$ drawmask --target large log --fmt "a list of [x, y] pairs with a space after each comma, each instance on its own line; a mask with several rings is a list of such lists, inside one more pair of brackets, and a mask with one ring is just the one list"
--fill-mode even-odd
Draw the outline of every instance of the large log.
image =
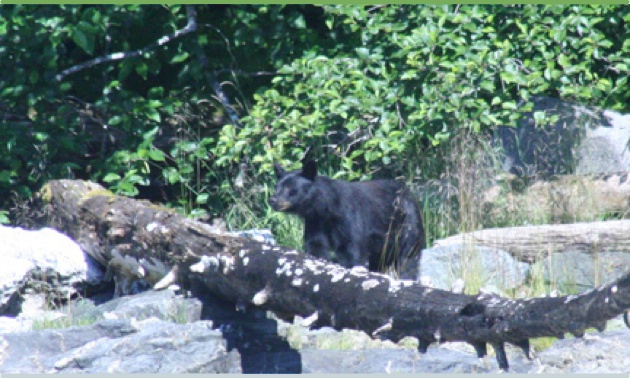
[[444, 246], [462, 243], [468, 243], [496, 248], [506, 251], [519, 260], [527, 262], [533, 262], [544, 258], [553, 253], [560, 253], [566, 251], [578, 251], [586, 253], [594, 253], [610, 251], [630, 253], [630, 220], [588, 222], [568, 224], [529, 226], [487, 229], [452, 236], [435, 242], [433, 246]]
[[429, 288], [411, 281], [395, 280], [385, 275], [368, 272], [363, 268], [345, 269], [333, 263], [312, 258], [289, 248], [272, 246], [249, 239], [221, 234], [209, 226], [183, 217], [167, 209], [144, 202], [113, 195], [96, 184], [79, 181], [61, 180], [49, 182], [43, 189], [40, 196], [47, 204], [45, 222], [75, 239], [92, 256], [110, 268], [122, 286], [129, 280], [142, 276], [160, 288], [173, 280], [168, 277], [178, 276], [182, 284], [193, 276], [202, 279], [207, 289], [236, 303], [258, 306], [274, 312], [283, 319], [292, 320], [294, 315], [300, 315], [310, 327], [332, 326], [336, 329], [350, 328], [363, 331], [372, 336], [397, 341], [406, 336], [418, 337], [420, 351], [424, 352], [432, 342], [464, 341], [473, 345], [480, 356], [485, 355], [487, 342], [494, 347], [500, 368], [509, 368], [504, 348], [505, 342], [520, 346], [529, 356], [529, 339], [546, 336], [562, 337], [568, 332], [580, 337], [587, 328], [604, 329], [606, 322], [630, 307], [630, 272], [612, 283], [579, 295], [515, 300], [488, 295], [465, 295]]

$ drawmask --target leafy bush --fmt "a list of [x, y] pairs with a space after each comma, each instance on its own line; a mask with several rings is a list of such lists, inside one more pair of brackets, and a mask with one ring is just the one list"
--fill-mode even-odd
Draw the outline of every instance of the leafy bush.
[[[626, 107], [629, 94], [626, 88], [628, 57], [627, 28], [628, 14], [618, 7], [606, 6], [405, 6], [393, 5], [377, 7], [326, 6], [326, 23], [331, 33], [340, 43], [329, 49], [312, 49], [280, 70], [271, 87], [254, 94], [255, 104], [243, 122], [245, 126], [227, 125], [222, 129], [217, 146], [217, 166], [222, 167], [247, 158], [268, 172], [274, 159], [297, 162], [309, 146], [315, 156], [323, 157], [337, 177], [356, 178], [369, 176], [385, 168], [387, 175], [410, 171], [405, 165], [424, 166], [423, 159], [436, 146], [463, 131], [486, 132], [499, 125], [515, 125], [522, 114], [532, 110], [531, 95], [560, 96], [569, 100], [619, 108]], [[541, 126], [553, 120], [540, 111], [533, 116]]]

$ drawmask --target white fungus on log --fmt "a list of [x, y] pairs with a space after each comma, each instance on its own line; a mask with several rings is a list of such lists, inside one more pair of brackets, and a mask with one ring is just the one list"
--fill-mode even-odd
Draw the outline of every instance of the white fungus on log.
[[252, 303], [257, 306], [260, 306], [264, 304], [268, 301], [270, 293], [270, 289], [266, 286], [265, 288], [256, 293], [252, 299]]

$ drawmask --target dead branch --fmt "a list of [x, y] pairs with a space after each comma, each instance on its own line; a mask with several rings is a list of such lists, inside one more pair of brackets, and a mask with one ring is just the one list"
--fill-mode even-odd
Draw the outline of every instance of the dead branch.
[[140, 56], [159, 46], [162, 46], [172, 41], [197, 30], [196, 10], [191, 4], [186, 7], [188, 21], [185, 27], [163, 37], [143, 48], [132, 51], [122, 52], [118, 52], [99, 57], [71, 67], [58, 74], [55, 78], [57, 81], [61, 81], [67, 76], [88, 68], [104, 63]]

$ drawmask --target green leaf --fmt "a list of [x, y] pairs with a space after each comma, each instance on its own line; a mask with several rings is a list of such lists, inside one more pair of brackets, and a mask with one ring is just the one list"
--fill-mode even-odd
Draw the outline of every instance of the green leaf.
[[123, 119], [121, 116], [117, 115], [115, 116], [114, 116], [107, 121], [107, 123], [109, 126], [113, 126], [117, 125], [121, 123]]
[[36, 84], [39, 80], [39, 74], [37, 70], [32, 70], [29, 76], [29, 80], [31, 84]]
[[44, 132], [34, 132], [33, 134], [35, 138], [38, 142], [43, 142], [49, 139], [49, 134]]
[[75, 43], [88, 54], [91, 55], [93, 54], [95, 45], [95, 41], [94, 28], [85, 21], [80, 21], [77, 25], [72, 32], [72, 38]]
[[359, 47], [361, 48], [356, 48], [355, 50], [357, 54], [360, 59], [366, 59], [369, 57], [369, 53], [370, 53], [369, 49], [364, 47]]
[[75, 29], [73, 32], [72, 38], [75, 43], [81, 48], [89, 54], [91, 54], [91, 52], [89, 49], [89, 44], [88, 37], [85, 32], [79, 29]]
[[502, 108], [508, 110], [516, 110], [517, 108], [517, 106], [515, 102], [511, 101], [506, 101], [501, 104]]
[[1, 210], [3, 211], [0, 211], [0, 224], [9, 224], [10, 222], [10, 220], [8, 216], [9, 212], [5, 210]]
[[148, 71], [148, 65], [144, 62], [139, 62], [135, 67], [135, 71], [145, 80], [147, 79]]
[[179, 172], [176, 168], [172, 167], [165, 168], [162, 172], [163, 177], [165, 177], [168, 182], [168, 183], [172, 185], [177, 183], [180, 182], [181, 176]]
[[121, 178], [121, 176], [115, 173], [107, 173], [103, 179], [104, 182], [109, 183], [120, 180]]
[[179, 53], [172, 58], [169, 63], [172, 64], [176, 64], [181, 63], [188, 59], [189, 57], [189, 56], [188, 52], [184, 51], [184, 52]]
[[544, 123], [546, 119], [546, 113], [543, 111], [537, 111], [533, 114], [536, 125], [544, 124]]
[[161, 123], [161, 117], [159, 112], [154, 109], [148, 109], [146, 114], [147, 118], [157, 123]]
[[149, 150], [149, 154], [148, 155], [151, 160], [156, 161], [162, 162], [165, 161], [165, 157], [164, 153], [160, 150], [155, 148], [153, 148]]
[[118, 79], [118, 81], [123, 82], [133, 71], [135, 67], [133, 60], [129, 59], [126, 59], [122, 60], [119, 66]]
[[565, 67], [569, 67], [571, 64], [571, 63], [567, 56], [563, 54], [560, 54], [558, 57], [558, 62], [561, 66]]
[[209, 198], [209, 194], [205, 193], [203, 193], [196, 196], [196, 203], [199, 204], [207, 204]]

